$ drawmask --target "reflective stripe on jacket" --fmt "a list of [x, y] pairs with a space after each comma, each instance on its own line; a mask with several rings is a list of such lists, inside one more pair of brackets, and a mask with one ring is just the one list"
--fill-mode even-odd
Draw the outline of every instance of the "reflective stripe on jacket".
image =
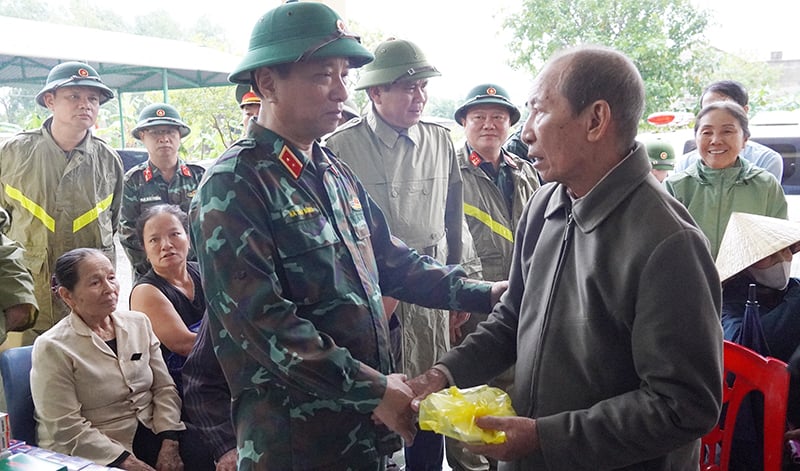
[[54, 300], [50, 296], [50, 274], [57, 258], [73, 248], [88, 247], [101, 249], [115, 262], [114, 238], [118, 226], [122, 195], [123, 169], [119, 156], [101, 139], [89, 134], [80, 145], [68, 153], [59, 148], [48, 130], [53, 118], [48, 118], [42, 127], [35, 130], [22, 132], [0, 144], [0, 204], [9, 214], [11, 222], [6, 235], [25, 246], [25, 263], [34, 276], [40, 310], [40, 320], [54, 322], [63, 316], [59, 314], [53, 320]]

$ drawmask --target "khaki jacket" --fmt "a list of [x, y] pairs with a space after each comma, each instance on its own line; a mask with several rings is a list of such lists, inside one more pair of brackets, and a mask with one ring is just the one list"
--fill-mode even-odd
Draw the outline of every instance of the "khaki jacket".
[[512, 207], [510, 213], [499, 189], [491, 179], [479, 166], [482, 160], [471, 161], [471, 153], [466, 143], [458, 148], [457, 153], [462, 174], [464, 193], [464, 214], [482, 267], [483, 279], [491, 281], [506, 280], [508, 277], [513, 249], [513, 235], [527, 201], [539, 187], [538, 174], [531, 164], [503, 150], [506, 165], [510, 167], [514, 189]]
[[31, 391], [35, 406], [39, 446], [66, 454], [78, 456], [106, 465], [114, 461], [125, 451], [133, 453], [132, 444], [139, 421], [155, 433], [184, 430], [185, 426], [180, 419], [181, 402], [174, 383], [168, 372], [149, 320], [143, 313], [132, 311], [118, 311], [113, 314], [117, 346], [117, 354], [85, 324], [74, 312], [36, 340], [32, 354]]
[[103, 140], [89, 134], [83, 142], [65, 157], [65, 152], [58, 147], [49, 131], [50, 117], [40, 129], [22, 132], [0, 144], [0, 204], [9, 214], [11, 223], [6, 234], [25, 247], [24, 259], [34, 278], [40, 315], [34, 330], [42, 332], [54, 324], [69, 311], [50, 294], [51, 272], [58, 257], [69, 250], [80, 247], [100, 248], [115, 264], [114, 236], [117, 230], [122, 200], [123, 168], [119, 156]]

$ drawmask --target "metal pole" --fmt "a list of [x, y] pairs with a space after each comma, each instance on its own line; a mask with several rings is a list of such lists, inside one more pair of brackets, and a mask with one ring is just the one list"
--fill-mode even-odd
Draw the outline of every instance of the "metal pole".
[[165, 68], [163, 69], [162, 70], [162, 77], [163, 85], [162, 83], [163, 95], [163, 101], [164, 103], [168, 103], [168, 72], [166, 68]]
[[117, 94], [118, 109], [120, 129], [120, 148], [122, 149], [126, 148], [125, 141], [124, 118], [122, 96], [121, 90], [117, 89]]

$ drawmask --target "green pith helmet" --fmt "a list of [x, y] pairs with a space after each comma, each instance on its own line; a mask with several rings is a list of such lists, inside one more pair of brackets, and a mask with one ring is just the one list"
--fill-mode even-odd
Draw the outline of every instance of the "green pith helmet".
[[659, 140], [648, 142], [645, 145], [651, 162], [654, 169], [661, 170], [673, 170], [675, 162], [675, 152], [673, 146], [667, 142]]
[[402, 79], [415, 80], [424, 79], [442, 75], [439, 71], [427, 61], [424, 54], [419, 47], [410, 41], [394, 39], [390, 39], [379, 44], [375, 51], [375, 60], [364, 68], [355, 89], [360, 90], [379, 85], [390, 85]]
[[101, 105], [114, 97], [113, 91], [103, 83], [99, 75], [94, 68], [85, 63], [71, 61], [59, 64], [53, 67], [48, 74], [44, 88], [36, 95], [35, 100], [41, 106], [46, 107], [44, 100], [44, 95], [49, 92], [53, 92], [58, 88], [70, 86], [80, 86], [96, 88], [101, 94], [100, 103]]
[[188, 125], [182, 121], [178, 111], [170, 105], [163, 103], [157, 103], [146, 106], [139, 115], [139, 120], [136, 126], [131, 132], [135, 138], [141, 140], [141, 132], [145, 129], [151, 127], [164, 125], [177, 127], [182, 138], [186, 137], [191, 131]]
[[304, 61], [310, 59], [334, 57], [345, 57], [349, 59], [351, 68], [357, 68], [373, 60], [373, 55], [360, 44], [360, 37], [347, 31], [344, 23], [336, 12], [324, 4], [311, 2], [293, 2], [283, 4], [269, 11], [258, 20], [252, 31], [248, 50], [242, 61], [227, 78], [233, 83], [250, 84], [250, 72], [261, 67]]
[[461, 124], [471, 106], [488, 104], [504, 106], [508, 110], [510, 117], [510, 125], [512, 126], [517, 123], [521, 115], [519, 109], [512, 103], [506, 90], [499, 85], [487, 83], [476, 86], [467, 94], [465, 101], [455, 112], [454, 117], [456, 122]]

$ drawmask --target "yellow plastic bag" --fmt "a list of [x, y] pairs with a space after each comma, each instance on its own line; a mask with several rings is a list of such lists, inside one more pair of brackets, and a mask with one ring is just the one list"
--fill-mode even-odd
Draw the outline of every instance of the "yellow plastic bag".
[[500, 389], [484, 385], [461, 390], [454, 386], [432, 394], [421, 401], [419, 411], [419, 429], [433, 431], [464, 442], [471, 443], [500, 444], [505, 442], [506, 437], [503, 431], [485, 430], [475, 425], [475, 418], [485, 416], [515, 416], [516, 414], [512, 407], [510, 397]]

